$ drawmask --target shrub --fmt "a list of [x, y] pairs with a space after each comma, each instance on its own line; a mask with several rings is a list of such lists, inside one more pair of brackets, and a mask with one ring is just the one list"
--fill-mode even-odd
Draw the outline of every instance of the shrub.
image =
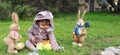
[[4, 19], [2, 18], [6, 19], [10, 17], [11, 15], [10, 16], [11, 12], [11, 8], [12, 10], [11, 5], [12, 7], [11, 3], [12, 2], [5, 3], [7, 2], [1, 2], [0, 0], [0, 19]]
[[18, 5], [15, 7], [15, 11], [19, 14], [19, 17], [23, 17], [21, 18], [31, 16], [36, 10], [36, 8], [32, 7], [31, 7], [28, 5]]

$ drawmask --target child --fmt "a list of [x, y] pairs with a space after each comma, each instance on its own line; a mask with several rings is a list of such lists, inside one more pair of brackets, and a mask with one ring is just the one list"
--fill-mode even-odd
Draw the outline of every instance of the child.
[[53, 16], [51, 12], [49, 11], [41, 11], [43, 12], [39, 12], [36, 16], [33, 22], [33, 25], [28, 31], [29, 40], [26, 41], [26, 47], [31, 50], [33, 51], [37, 51], [38, 49], [37, 50], [36, 45], [38, 42], [43, 43], [43, 41], [48, 40], [50, 40], [50, 42], [52, 50], [58, 50], [59, 48], [58, 44], [55, 37], [54, 38], [53, 28], [54, 30], [53, 21]]

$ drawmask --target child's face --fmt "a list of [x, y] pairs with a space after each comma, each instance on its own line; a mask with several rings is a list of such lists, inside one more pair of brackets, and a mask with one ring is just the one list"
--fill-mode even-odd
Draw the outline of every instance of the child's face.
[[49, 28], [50, 26], [50, 21], [48, 20], [40, 20], [38, 26], [39, 24], [39, 27], [43, 30], [45, 30]]

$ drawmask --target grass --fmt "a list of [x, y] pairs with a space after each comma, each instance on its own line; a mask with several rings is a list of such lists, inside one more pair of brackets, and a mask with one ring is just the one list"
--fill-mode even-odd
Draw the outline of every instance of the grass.
[[[106, 12], [99, 12], [95, 13], [87, 13], [85, 17], [85, 21], [89, 21], [91, 24], [92, 25], [88, 28], [87, 29], [87, 35], [85, 43], [83, 47], [73, 46], [72, 45], [72, 31], [74, 27], [76, 24], [77, 18], [77, 14], [59, 14], [55, 15], [54, 22], [55, 29], [54, 32], [55, 35], [58, 43], [59, 43], [60, 46], [64, 46], [65, 47], [65, 51], [64, 52], [60, 51], [56, 52], [57, 51], [39, 51], [39, 54], [42, 55], [89, 55], [93, 52], [99, 50], [103, 50], [103, 49], [108, 47], [111, 46], [116, 46], [120, 45], [120, 40], [119, 42], [120, 36], [120, 15], [110, 14], [112, 13]], [[9, 27], [12, 22], [10, 21], [0, 21], [0, 55], [14, 55], [12, 54], [8, 54], [8, 53], [6, 54], [6, 51], [7, 47], [4, 42], [3, 39], [8, 35], [9, 31]], [[27, 30], [31, 27], [32, 23], [32, 19], [31, 21], [24, 20], [20, 20], [19, 23], [20, 27], [21, 25], [21, 30], [19, 32], [23, 37], [24, 40], [27, 40], [28, 38], [27, 34]], [[25, 48], [25, 49], [21, 51], [16, 55], [26, 55], [30, 52], [32, 52]]]

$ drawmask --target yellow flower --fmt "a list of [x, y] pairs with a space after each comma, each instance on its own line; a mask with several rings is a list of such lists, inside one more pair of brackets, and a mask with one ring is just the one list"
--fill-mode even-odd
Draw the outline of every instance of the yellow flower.
[[40, 50], [43, 50], [44, 44], [42, 43], [37, 43], [36, 47]]
[[25, 47], [25, 43], [24, 42], [21, 42], [17, 43], [16, 49], [19, 50], [23, 49]]
[[51, 50], [51, 44], [50, 43], [47, 43], [44, 45], [44, 49], [47, 50]]

